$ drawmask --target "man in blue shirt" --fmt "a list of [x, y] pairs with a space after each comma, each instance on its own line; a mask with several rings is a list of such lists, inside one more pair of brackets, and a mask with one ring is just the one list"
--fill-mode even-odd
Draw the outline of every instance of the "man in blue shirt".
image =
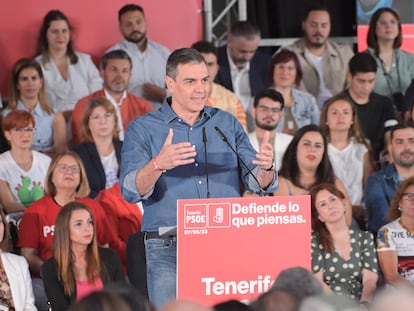
[[[211, 107], [205, 107], [210, 87], [208, 71], [204, 59], [200, 53], [193, 49], [184, 48], [174, 51], [168, 59], [166, 71], [166, 84], [172, 96], [165, 101], [160, 109], [149, 113], [131, 122], [126, 133], [122, 151], [121, 175], [120, 179], [122, 195], [130, 202], [142, 201], [144, 208], [142, 229], [145, 233], [145, 242], [147, 261], [148, 290], [151, 302], [157, 307], [174, 298], [176, 291], [176, 236], [160, 234], [160, 228], [176, 226], [177, 199], [235, 197], [241, 196], [240, 181], [244, 188], [257, 193], [270, 193], [276, 190], [277, 184], [273, 161], [273, 148], [269, 142], [269, 132], [264, 138], [258, 154], [252, 147], [246, 134], [237, 119], [228, 113]], [[241, 164], [237, 156], [222, 140], [218, 134], [216, 128], [222, 131], [231, 145], [248, 168]], [[249, 170], [255, 175], [256, 179], [249, 174]]]

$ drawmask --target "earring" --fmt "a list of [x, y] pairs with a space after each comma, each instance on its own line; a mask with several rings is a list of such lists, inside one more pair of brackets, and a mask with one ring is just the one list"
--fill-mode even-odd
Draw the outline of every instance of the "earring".
[[399, 206], [398, 205], [398, 210], [401, 211], [401, 207]]

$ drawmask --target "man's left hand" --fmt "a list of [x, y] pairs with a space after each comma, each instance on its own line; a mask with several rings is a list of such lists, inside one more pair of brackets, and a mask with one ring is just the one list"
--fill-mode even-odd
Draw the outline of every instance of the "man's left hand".
[[274, 153], [272, 145], [269, 142], [270, 132], [268, 131], [267, 130], [264, 134], [261, 146], [260, 145], [260, 150], [258, 154], [256, 154], [256, 160], [253, 160], [253, 164], [258, 165], [261, 169], [266, 170], [270, 169], [273, 165], [274, 159]]

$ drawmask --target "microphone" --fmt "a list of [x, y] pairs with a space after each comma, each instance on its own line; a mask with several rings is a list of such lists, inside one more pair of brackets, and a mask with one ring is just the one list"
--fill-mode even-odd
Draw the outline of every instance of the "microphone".
[[207, 152], [207, 137], [205, 127], [203, 127], [202, 130], [202, 139], [204, 146], [205, 164], [205, 172], [206, 180], [207, 194], [207, 198], [210, 198], [209, 182], [208, 173], [208, 169]]
[[263, 190], [259, 182], [256, 177], [250, 169], [230, 143], [228, 140], [228, 139], [224, 133], [216, 126], [214, 128], [219, 136], [227, 145], [232, 151], [240, 162], [247, 170], [249, 175], [252, 176], [255, 181], [258, 185], [260, 190], [259, 194], [260, 196], [264, 196]]

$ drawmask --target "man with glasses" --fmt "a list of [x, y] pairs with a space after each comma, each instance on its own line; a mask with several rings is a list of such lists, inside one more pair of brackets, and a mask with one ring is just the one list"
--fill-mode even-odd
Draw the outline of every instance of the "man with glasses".
[[389, 148], [393, 163], [390, 163], [381, 170], [368, 177], [366, 184], [365, 195], [365, 205], [368, 216], [368, 230], [375, 234], [381, 226], [385, 225], [388, 221], [387, 216], [390, 203], [400, 182], [410, 177], [414, 176], [414, 127], [406, 124], [397, 124], [391, 130], [390, 136], [391, 142]]
[[98, 97], [105, 97], [113, 104], [119, 121], [118, 124], [120, 129], [119, 138], [123, 141], [125, 131], [128, 126], [129, 122], [139, 116], [141, 116], [148, 112], [153, 110], [152, 105], [147, 101], [128, 92], [127, 88], [131, 77], [132, 63], [131, 59], [125, 51], [121, 50], [112, 50], [103, 56], [101, 62], [100, 74], [104, 81], [102, 89], [94, 93], [79, 100], [74, 109], [72, 115], [72, 129], [73, 143], [76, 145], [84, 141], [81, 135], [81, 124], [84, 110], [91, 99]]
[[276, 170], [280, 169], [282, 157], [293, 136], [285, 133], [277, 132], [276, 131], [277, 126], [283, 115], [284, 99], [281, 93], [273, 89], [267, 89], [260, 92], [255, 96], [251, 113], [255, 120], [256, 130], [248, 135], [250, 141], [257, 151], [262, 142], [264, 134], [266, 131], [270, 132], [269, 142], [274, 146]]

